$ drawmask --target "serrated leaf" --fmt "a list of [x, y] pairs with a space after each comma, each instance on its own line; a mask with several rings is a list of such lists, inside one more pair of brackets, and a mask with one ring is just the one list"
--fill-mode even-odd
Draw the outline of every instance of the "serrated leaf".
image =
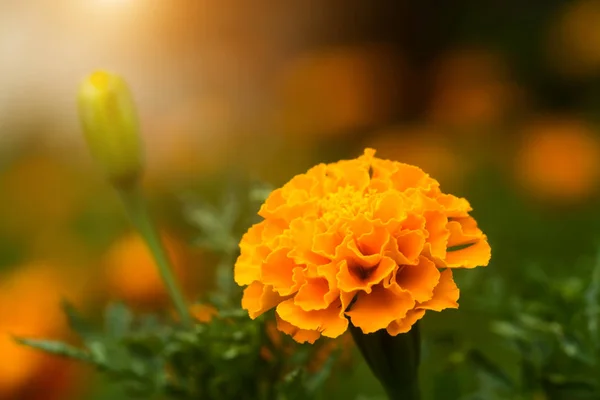
[[78, 348], [63, 342], [50, 340], [26, 338], [20, 338], [18, 337], [13, 339], [18, 343], [38, 350], [40, 350], [52, 354], [64, 357], [78, 360], [86, 362], [90, 362], [90, 354], [84, 350]]

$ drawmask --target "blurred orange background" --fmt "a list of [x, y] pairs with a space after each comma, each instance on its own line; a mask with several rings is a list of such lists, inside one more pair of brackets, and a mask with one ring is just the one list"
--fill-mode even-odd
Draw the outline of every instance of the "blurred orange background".
[[[90, 372], [12, 345], [8, 334], [69, 337], [58, 309], [61, 297], [69, 297], [91, 313], [113, 298], [143, 309], [165, 306], [164, 296], [145, 246], [131, 233], [117, 199], [91, 161], [81, 137], [74, 99], [78, 83], [91, 71], [103, 68], [126, 77], [136, 98], [147, 152], [147, 173], [144, 182], [160, 228], [169, 235], [168, 243], [180, 276], [189, 286], [190, 297], [199, 296], [212, 286], [214, 259], [191, 246], [194, 239], [175, 199], [181, 193], [236, 172], [277, 185], [318, 162], [359, 155], [364, 147], [374, 147], [381, 157], [418, 165], [460, 196], [474, 193], [488, 225], [494, 226], [494, 213], [506, 205], [498, 200], [498, 186], [511, 193], [508, 201], [551, 219], [555, 214], [588, 215], [597, 222], [600, 179], [600, 0], [554, 1], [526, 5], [516, 1], [487, 7], [463, 0], [437, 7], [435, 2], [333, 0], [302, 2], [264, 0], [253, 2], [73, 0], [25, 1], [0, 3], [0, 304], [0, 352], [6, 356], [0, 368], [0, 399], [48, 399], [94, 392], [82, 377]], [[591, 238], [597, 225], [567, 228]], [[55, 382], [44, 379], [50, 371], [62, 371]], [[498, 258], [509, 265], [514, 255], [507, 253]]]

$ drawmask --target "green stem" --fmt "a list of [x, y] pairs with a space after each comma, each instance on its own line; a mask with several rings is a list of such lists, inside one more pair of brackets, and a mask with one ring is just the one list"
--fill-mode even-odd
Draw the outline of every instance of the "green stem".
[[405, 388], [398, 388], [384, 387], [387, 396], [389, 400], [416, 400], [420, 399], [420, 392], [418, 386], [414, 385], [410, 385]]
[[158, 233], [151, 219], [142, 193], [139, 187], [135, 186], [118, 190], [127, 212], [132, 223], [145, 241], [155, 260], [161, 277], [168, 292], [184, 325], [191, 326], [192, 322], [185, 299], [175, 277], [168, 257]]
[[350, 323], [349, 328], [356, 344], [375, 377], [379, 380], [390, 400], [420, 400], [420, 395], [418, 373], [418, 369], [420, 358], [420, 341], [419, 324], [417, 321], [409, 332], [395, 336], [389, 335], [385, 329], [369, 334], [364, 334], [361, 329]]

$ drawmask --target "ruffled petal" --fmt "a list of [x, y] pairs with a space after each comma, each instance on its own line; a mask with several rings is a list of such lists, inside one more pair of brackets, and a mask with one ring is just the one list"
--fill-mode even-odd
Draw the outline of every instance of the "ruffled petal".
[[446, 255], [446, 251], [448, 244], [448, 240], [450, 233], [447, 227], [448, 219], [442, 212], [436, 211], [429, 211], [424, 214], [426, 221], [426, 229], [429, 234], [427, 242], [430, 246], [430, 252], [432, 257], [443, 259]]
[[418, 263], [419, 256], [422, 252], [426, 241], [424, 234], [420, 231], [403, 231], [396, 237], [397, 247], [400, 255], [396, 258], [396, 262], [400, 265], [405, 264], [414, 264]]
[[288, 256], [289, 249], [281, 248], [274, 251], [267, 256], [261, 268], [261, 280], [264, 284], [272, 286], [274, 290], [284, 297], [297, 291], [303, 282], [301, 279], [303, 266], [299, 266], [292, 260]]
[[341, 335], [347, 328], [348, 322], [343, 313], [341, 303], [339, 300], [331, 304], [328, 308], [321, 310], [306, 311], [294, 303], [294, 299], [289, 299], [280, 303], [276, 309], [277, 315], [283, 320], [301, 329], [308, 330], [315, 330], [321, 332], [322, 335], [329, 337], [336, 337]]
[[362, 253], [357, 244], [353, 234], [348, 234], [344, 239], [342, 243], [338, 248], [338, 251], [336, 255], [336, 259], [347, 260], [349, 264], [357, 265], [367, 269], [377, 265], [381, 257], [380, 253], [366, 255]]
[[448, 308], [458, 308], [458, 300], [460, 295], [460, 291], [454, 282], [451, 269], [446, 269], [441, 273], [438, 285], [435, 287], [432, 298], [424, 303], [418, 304], [417, 308], [421, 309], [437, 311], [441, 311]]
[[253, 282], [261, 279], [261, 275], [260, 266], [264, 258], [269, 254], [271, 250], [260, 242], [265, 225], [264, 220], [263, 222], [253, 225], [244, 235], [240, 244], [240, 254], [234, 266], [234, 280], [239, 285], [247, 285]]
[[337, 251], [338, 246], [340, 246], [344, 240], [344, 236], [336, 230], [333, 230], [322, 233], [316, 234], [312, 249], [314, 253], [319, 255], [330, 260], [330, 261], [334, 259]]
[[294, 299], [296, 305], [306, 311], [315, 310], [321, 310], [326, 308], [337, 298], [339, 298], [339, 291], [336, 287], [331, 287], [327, 279], [322, 277], [318, 277], [316, 278], [307, 278], [305, 283], [300, 288]]
[[314, 264], [319, 265], [328, 263], [330, 259], [316, 253], [312, 250], [316, 234], [318, 233], [316, 221], [312, 220], [308, 220], [296, 219], [290, 223], [290, 234], [294, 239], [294, 246], [289, 253], [289, 257], [299, 264]]
[[381, 282], [385, 277], [390, 275], [398, 265], [390, 257], [383, 257], [378, 265], [371, 267], [364, 267], [360, 265], [350, 264], [350, 266], [346, 260], [342, 260], [339, 265], [339, 272], [336, 277], [337, 279], [337, 287], [344, 292], [348, 292], [361, 290], [369, 294], [373, 287]]
[[373, 214], [373, 218], [379, 220], [384, 224], [394, 220], [400, 221], [406, 219], [406, 207], [403, 207], [405, 199], [399, 192], [393, 191], [384, 193], [377, 201]]
[[404, 191], [411, 188], [422, 188], [430, 190], [435, 187], [440, 186], [437, 182], [419, 168], [408, 164], [398, 163], [398, 170], [391, 175], [390, 179], [392, 180], [394, 188], [399, 191]]
[[402, 333], [406, 333], [410, 331], [413, 325], [425, 315], [426, 310], [422, 309], [417, 310], [413, 309], [408, 311], [404, 317], [391, 322], [387, 327], [387, 331], [390, 335], [395, 336]]
[[284, 333], [290, 335], [296, 342], [303, 343], [307, 342], [313, 344], [321, 335], [319, 331], [315, 330], [311, 330], [301, 329], [293, 325], [277, 316], [277, 329]]
[[350, 318], [353, 325], [360, 328], [365, 334], [372, 333], [385, 328], [394, 320], [404, 317], [409, 310], [413, 308], [416, 303], [408, 291], [403, 290], [396, 285], [387, 289], [382, 285], [378, 285], [373, 288], [372, 293], [359, 293], [356, 301], [346, 313]]
[[484, 235], [482, 239], [475, 243], [459, 250], [451, 251], [447, 253], [445, 261], [447, 266], [453, 268], [474, 268], [478, 266], [487, 266], [491, 258], [491, 248]]
[[252, 283], [244, 290], [242, 300], [242, 308], [248, 311], [250, 317], [254, 319], [263, 314], [263, 313], [276, 306], [283, 298], [273, 290], [271, 286], [267, 286], [258, 281]]
[[469, 203], [466, 199], [457, 197], [449, 194], [441, 194], [436, 197], [436, 201], [441, 207], [445, 214], [450, 218], [462, 218], [468, 216], [468, 212], [472, 211], [472, 208]]
[[433, 296], [434, 288], [437, 286], [440, 279], [440, 272], [433, 262], [425, 257], [421, 256], [417, 265], [403, 265], [396, 273], [396, 282], [403, 290], [408, 290], [416, 301], [421, 303], [431, 299]]
[[473, 268], [479, 266], [487, 266], [491, 257], [491, 248], [487, 242], [487, 238], [477, 226], [476, 221], [471, 217], [449, 221], [448, 228], [450, 233], [448, 243], [448, 251], [444, 261], [448, 267], [454, 267]]

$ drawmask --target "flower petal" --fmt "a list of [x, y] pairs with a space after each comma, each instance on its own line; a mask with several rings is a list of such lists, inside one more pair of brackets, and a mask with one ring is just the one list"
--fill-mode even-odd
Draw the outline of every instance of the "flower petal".
[[373, 218], [380, 220], [385, 224], [393, 220], [403, 220], [406, 215], [405, 207], [403, 207], [405, 199], [399, 192], [393, 191], [383, 193], [381, 197], [379, 198], [373, 213]]
[[244, 235], [240, 244], [240, 254], [234, 266], [234, 280], [239, 285], [247, 285], [253, 282], [261, 279], [260, 266], [263, 260], [271, 251], [268, 247], [261, 243], [261, 236], [265, 226], [264, 220], [263, 222], [253, 225]]
[[300, 274], [299, 272], [303, 270], [305, 266], [299, 266], [292, 260], [288, 257], [289, 249], [285, 248], [279, 248], [267, 256], [261, 268], [261, 280], [264, 284], [272, 286], [274, 290], [283, 296], [290, 295], [298, 290], [303, 281], [298, 281]]
[[413, 309], [408, 311], [405, 317], [396, 320], [391, 322], [387, 327], [387, 331], [390, 335], [395, 336], [399, 334], [409, 332], [413, 325], [425, 315], [426, 310], [417, 310]]
[[347, 319], [343, 315], [342, 306], [340, 301], [333, 302], [328, 308], [322, 310], [306, 311], [294, 303], [294, 299], [289, 299], [280, 303], [276, 309], [277, 315], [283, 320], [299, 328], [306, 330], [317, 330], [323, 335], [329, 337], [335, 337], [339, 336], [346, 330], [348, 323]]
[[378, 227], [371, 224], [370, 229], [362, 231], [365, 232], [357, 238], [357, 246], [361, 253], [365, 255], [380, 255], [383, 250], [383, 244], [387, 243], [390, 237], [390, 233], [383, 227]]
[[316, 224], [314, 220], [308, 220], [296, 219], [290, 223], [290, 234], [294, 239], [294, 246], [291, 250], [288, 256], [294, 260], [297, 264], [305, 264], [309, 263], [317, 265], [327, 264], [331, 260], [316, 253], [312, 249], [316, 234], [318, 233]]
[[410, 309], [414, 308], [415, 302], [409, 292], [401, 289], [396, 285], [385, 289], [383, 285], [376, 285], [371, 293], [359, 293], [356, 301], [346, 313], [350, 318], [353, 325], [360, 328], [365, 334], [372, 333], [385, 328], [393, 321], [404, 317]]
[[312, 249], [314, 253], [331, 260], [335, 258], [336, 250], [342, 243], [345, 237], [335, 230], [322, 233], [316, 234]]
[[254, 319], [270, 309], [276, 306], [283, 298], [273, 291], [272, 287], [265, 285], [257, 281], [251, 284], [244, 290], [242, 300], [242, 308], [248, 311], [250, 318]]
[[450, 251], [447, 253], [445, 261], [448, 267], [455, 268], [474, 268], [478, 266], [487, 266], [491, 258], [491, 247], [487, 241], [487, 237], [485, 235], [478, 242], [460, 250]]
[[321, 335], [319, 331], [315, 330], [309, 330], [301, 329], [293, 325], [277, 316], [277, 329], [289, 335], [296, 341], [300, 343], [304, 343], [307, 342], [313, 344]]
[[402, 231], [396, 238], [398, 251], [402, 257], [400, 257], [396, 260], [400, 266], [400, 264], [414, 264], [418, 263], [419, 256], [422, 252], [426, 241], [424, 234], [420, 231]]
[[354, 264], [348, 264], [347, 260], [342, 260], [339, 265], [339, 272], [336, 277], [337, 279], [337, 287], [344, 292], [349, 292], [361, 290], [366, 293], [370, 293], [373, 287], [381, 282], [384, 278], [392, 273], [397, 266], [395, 261], [388, 257], [382, 257], [380, 263], [372, 267], [367, 268]]
[[374, 267], [380, 260], [381, 256], [379, 253], [367, 255], [363, 254], [359, 248], [353, 235], [349, 233], [344, 239], [342, 243], [338, 248], [338, 251], [336, 255], [336, 259], [345, 259], [351, 264], [360, 266], [366, 268]]
[[396, 281], [401, 288], [409, 291], [415, 300], [422, 303], [432, 298], [434, 289], [437, 286], [440, 279], [440, 272], [433, 262], [425, 257], [421, 256], [417, 265], [404, 265], [396, 272]]
[[428, 231], [429, 235], [427, 242], [430, 246], [430, 252], [433, 257], [443, 259], [446, 254], [447, 245], [450, 232], [447, 228], [448, 218], [442, 212], [436, 211], [431, 211], [424, 213], [426, 220], [426, 230]]
[[446, 269], [441, 273], [439, 282], [434, 290], [433, 297], [424, 303], [418, 304], [417, 308], [421, 309], [437, 311], [441, 311], [448, 308], [458, 308], [458, 304], [457, 302], [460, 295], [460, 292], [453, 279], [452, 273], [452, 269]]
[[294, 301], [299, 307], [306, 311], [326, 309], [333, 301], [333, 300], [339, 297], [339, 291], [335, 288], [330, 288], [330, 285], [327, 279], [322, 277], [315, 278], [307, 278], [305, 283], [300, 288], [295, 296]]
[[404, 191], [410, 188], [420, 188], [429, 189], [433, 187], [437, 187], [439, 184], [421, 169], [415, 166], [401, 163], [397, 163], [398, 170], [391, 175], [391, 179], [396, 190], [400, 191]]
[[441, 205], [446, 215], [450, 218], [460, 218], [468, 216], [468, 212], [473, 210], [469, 203], [466, 199], [457, 197], [453, 195], [447, 194], [441, 194], [436, 197], [436, 201]]
[[[447, 267], [454, 267], [473, 268], [479, 266], [484, 266], [488, 264], [491, 257], [491, 248], [487, 242], [487, 238], [477, 226], [476, 221], [471, 217], [454, 220], [449, 222], [448, 227], [450, 234], [448, 242], [448, 251], [445, 260]], [[451, 248], [460, 246], [467, 246], [460, 249]]]
[[478, 228], [475, 220], [471, 216], [466, 218], [454, 219], [449, 222], [447, 226], [450, 232], [450, 235], [448, 241], [448, 247], [458, 246], [469, 243], [472, 243], [479, 239], [483, 236], [483, 232]]

